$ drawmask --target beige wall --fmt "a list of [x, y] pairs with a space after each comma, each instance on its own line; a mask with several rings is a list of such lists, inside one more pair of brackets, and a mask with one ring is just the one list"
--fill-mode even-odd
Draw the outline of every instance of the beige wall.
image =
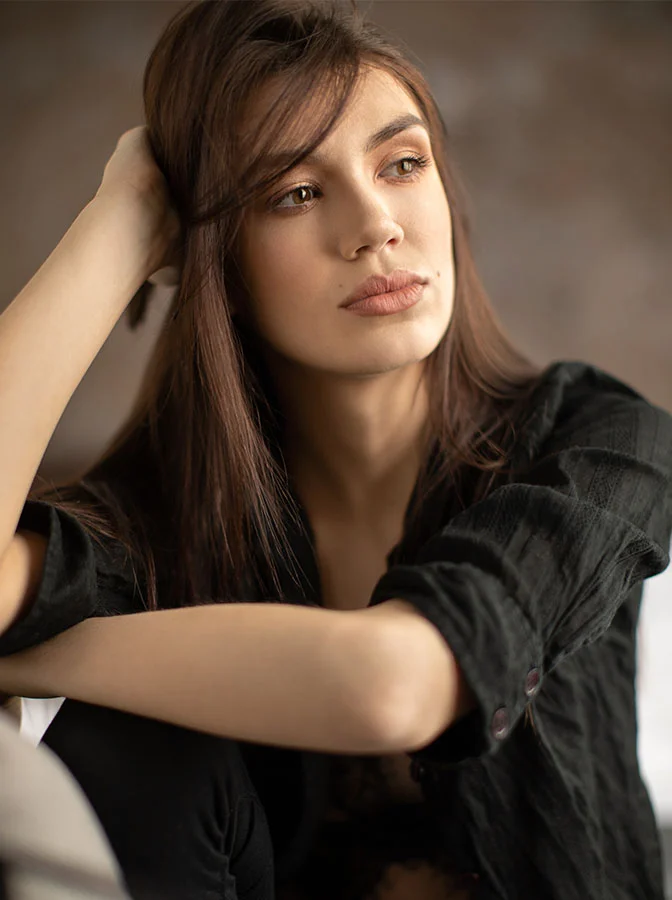
[[[518, 344], [539, 363], [565, 357], [589, 360], [626, 379], [656, 402], [672, 409], [672, 176], [672, 5], [661, 3], [432, 2], [398, 0], [359, 4], [384, 27], [404, 41], [429, 78], [453, 138], [455, 153], [472, 199], [477, 261], [493, 302]], [[6, 305], [41, 264], [98, 185], [106, 161], [122, 131], [142, 122], [140, 87], [144, 62], [163, 24], [180, 4], [167, 2], [52, 2], [0, 2], [0, 309]], [[127, 412], [162, 315], [158, 304], [146, 329], [132, 335], [121, 321], [100, 353], [63, 416], [45, 457], [41, 472], [54, 476], [83, 466], [102, 448]]]

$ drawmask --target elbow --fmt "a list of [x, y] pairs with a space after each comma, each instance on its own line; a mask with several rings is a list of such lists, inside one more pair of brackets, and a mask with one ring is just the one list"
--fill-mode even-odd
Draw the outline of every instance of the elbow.
[[415, 751], [431, 743], [463, 714], [473, 708], [475, 701], [452, 652], [436, 628], [423, 617], [416, 614], [402, 623], [390, 621], [390, 628], [381, 628], [376, 645], [376, 670], [369, 683], [373, 686], [369, 696], [370, 740], [376, 744], [376, 752], [387, 754]]
[[433, 738], [433, 734], [428, 734], [423, 722], [417, 722], [410, 709], [399, 706], [385, 710], [380, 707], [372, 718], [376, 726], [375, 738], [376, 753], [387, 755], [411, 752], [429, 744]]
[[444, 729], [447, 725], [435, 715], [426, 698], [421, 696], [421, 685], [410, 682], [400, 683], [393, 680], [389, 682], [387, 690], [371, 700], [372, 711], [369, 718], [371, 732], [370, 739], [375, 746], [374, 752], [387, 755], [414, 751], [432, 742]]
[[[371, 653], [365, 696], [362, 698], [362, 683], [355, 687], [358, 694], [359, 740], [360, 745], [356, 752], [385, 755], [406, 751], [418, 738], [413, 702], [409, 686], [396, 679], [396, 673], [387, 666], [386, 652], [377, 646], [374, 652], [370, 647]], [[354, 704], [349, 703], [351, 710]]]
[[340, 701], [343, 713], [341, 721], [350, 723], [348, 729], [355, 738], [350, 752], [385, 755], [405, 750], [407, 744], [415, 738], [415, 725], [413, 713], [413, 693], [400, 675], [400, 665], [405, 651], [397, 639], [397, 629], [381, 619], [375, 622], [372, 617], [349, 614], [343, 622], [348, 634], [347, 651], [339, 650], [340, 666], [346, 658], [345, 686], [341, 680]]
[[384, 754], [410, 753], [428, 745], [453, 723], [456, 716], [443, 714], [432, 697], [425, 692], [423, 680], [407, 681], [402, 684], [392, 685], [384, 703], [379, 700], [375, 712], [371, 718], [376, 728], [375, 737], [378, 747], [378, 752]]

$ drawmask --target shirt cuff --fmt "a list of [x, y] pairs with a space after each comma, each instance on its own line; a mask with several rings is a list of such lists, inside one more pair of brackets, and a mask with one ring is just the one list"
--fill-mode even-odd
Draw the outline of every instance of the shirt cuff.
[[468, 563], [441, 562], [430, 565], [395, 565], [383, 575], [373, 591], [370, 606], [396, 598], [410, 602], [439, 630], [452, 652], [476, 700], [476, 707], [453, 723], [431, 743], [410, 754], [423, 761], [453, 766], [466, 759], [494, 753], [519, 723], [527, 705], [539, 690], [542, 678], [543, 648], [513, 597], [509, 595], [500, 580]]
[[28, 611], [0, 636], [0, 656], [5, 656], [38, 644], [56, 635], [93, 614], [97, 604], [96, 563], [91, 539], [81, 524], [71, 515], [43, 501], [27, 500], [16, 528], [41, 534], [47, 541], [43, 570], [37, 591]]

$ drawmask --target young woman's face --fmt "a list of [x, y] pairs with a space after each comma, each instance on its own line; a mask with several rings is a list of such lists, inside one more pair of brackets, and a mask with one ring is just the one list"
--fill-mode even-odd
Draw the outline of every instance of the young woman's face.
[[[339, 123], [318, 148], [320, 160], [303, 161], [246, 213], [240, 236], [240, 265], [250, 292], [252, 324], [272, 352], [303, 368], [348, 376], [374, 375], [424, 360], [434, 350], [450, 323], [454, 293], [454, 270], [450, 211], [425, 127], [414, 123], [368, 150], [367, 144], [378, 132], [406, 114], [422, 118], [414, 102], [396, 80], [384, 70], [368, 68]], [[426, 282], [415, 305], [390, 315], [362, 316], [340, 305], [371, 274], [389, 275], [398, 269], [410, 270]], [[263, 115], [261, 101], [251, 112]], [[423, 168], [414, 158], [425, 158]]]

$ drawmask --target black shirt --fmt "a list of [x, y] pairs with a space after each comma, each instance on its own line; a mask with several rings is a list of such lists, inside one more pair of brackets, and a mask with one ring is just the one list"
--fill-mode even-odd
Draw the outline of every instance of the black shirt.
[[[412, 774], [420, 784], [444, 845], [460, 871], [480, 874], [471, 896], [480, 900], [527, 898], [560, 900], [663, 900], [662, 867], [656, 825], [636, 756], [636, 632], [643, 579], [666, 568], [672, 528], [672, 418], [622, 382], [588, 364], [559, 362], [546, 369], [533, 395], [528, 418], [518, 434], [512, 458], [515, 477], [507, 478], [482, 500], [456, 513], [445, 495], [435, 494], [424, 515], [428, 538], [419, 546], [405, 536], [388, 556], [388, 569], [373, 590], [371, 605], [396, 597], [408, 600], [437, 627], [452, 650], [476, 699], [476, 708], [424, 748], [410, 754]], [[45, 640], [87, 617], [141, 610], [142, 596], [119, 555], [102, 550], [72, 517], [44, 503], [28, 502], [18, 525], [48, 537], [44, 572], [34, 605], [27, 616], [0, 638], [0, 653], [7, 654]], [[324, 794], [323, 755], [249, 745], [249, 758], [268, 808], [271, 827], [290, 796], [304, 797], [291, 831], [278, 836], [280, 878], [301, 866]], [[320, 605], [319, 578], [310, 525], [305, 514], [292, 542], [304, 573], [299, 585], [287, 577], [285, 602]]]

